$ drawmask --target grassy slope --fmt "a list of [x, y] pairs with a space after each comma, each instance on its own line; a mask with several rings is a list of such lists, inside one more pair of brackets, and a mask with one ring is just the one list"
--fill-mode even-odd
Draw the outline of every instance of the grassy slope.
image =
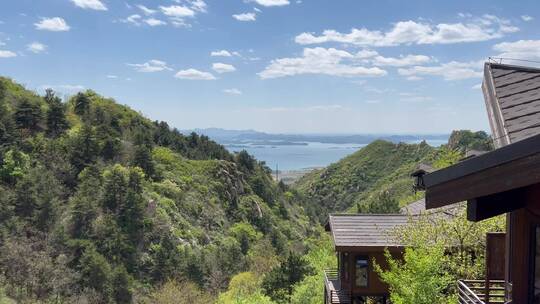
[[345, 211], [355, 207], [355, 204], [369, 199], [375, 194], [381, 191], [390, 191], [400, 200], [404, 201], [413, 194], [411, 186], [412, 182], [409, 175], [418, 163], [428, 161], [432, 158], [436, 150], [425, 143], [417, 144], [397, 144], [380, 140], [372, 143], [362, 149], [322, 170], [315, 171], [305, 176], [296, 183], [296, 187], [305, 194], [312, 208], [321, 208], [320, 214], [331, 212]]

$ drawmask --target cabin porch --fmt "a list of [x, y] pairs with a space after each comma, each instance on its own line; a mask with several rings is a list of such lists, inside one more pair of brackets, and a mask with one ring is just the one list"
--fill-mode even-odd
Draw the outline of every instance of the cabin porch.
[[350, 290], [342, 288], [340, 279], [339, 278], [339, 274], [337, 270], [325, 270], [325, 300], [325, 304], [344, 304], [352, 303], [352, 295]]
[[460, 280], [457, 282], [458, 294], [458, 303], [463, 304], [484, 304], [505, 303], [505, 280], [493, 280], [489, 281], [481, 280]]

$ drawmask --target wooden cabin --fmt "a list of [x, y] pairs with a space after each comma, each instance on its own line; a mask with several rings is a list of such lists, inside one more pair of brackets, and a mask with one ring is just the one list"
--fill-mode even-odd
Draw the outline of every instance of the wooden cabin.
[[[540, 303], [540, 69], [486, 62], [484, 70], [483, 91], [494, 142], [495, 150], [463, 161], [450, 167], [421, 176], [422, 181], [417, 183], [424, 185], [426, 192], [426, 209], [436, 208], [467, 201], [467, 216], [470, 221], [479, 221], [506, 213], [507, 222], [504, 276], [505, 303], [526, 304]], [[479, 296], [467, 299], [460, 299], [460, 303], [489, 303]]]
[[399, 214], [393, 215], [347, 214], [336, 214], [330, 215], [325, 229], [331, 233], [338, 261], [338, 269], [325, 271], [325, 304], [345, 303], [364, 304], [368, 303], [377, 304], [389, 304], [389, 297], [388, 286], [382, 282], [373, 267], [373, 260], [383, 268], [387, 265], [384, 253], [386, 247], [392, 255], [399, 257], [403, 252], [403, 246], [397, 243], [393, 232], [396, 228], [406, 225], [408, 221], [408, 216]]

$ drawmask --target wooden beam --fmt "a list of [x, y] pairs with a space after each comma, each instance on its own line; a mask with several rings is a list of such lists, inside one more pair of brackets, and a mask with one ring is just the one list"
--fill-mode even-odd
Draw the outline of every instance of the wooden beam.
[[474, 198], [467, 201], [467, 220], [476, 222], [496, 216], [525, 207], [526, 201], [526, 195], [529, 189], [525, 187], [482, 197]]
[[477, 172], [431, 186], [426, 188], [426, 209], [436, 208], [463, 201], [471, 200], [532, 185], [540, 183], [540, 154], [535, 154], [520, 159], [505, 163]]

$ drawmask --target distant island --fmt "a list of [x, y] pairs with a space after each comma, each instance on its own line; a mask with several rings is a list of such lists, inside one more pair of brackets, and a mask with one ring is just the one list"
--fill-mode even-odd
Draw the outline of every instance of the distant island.
[[311, 142], [315, 142], [329, 144], [357, 144], [364, 145], [380, 139], [395, 143], [404, 142], [419, 142], [423, 140], [439, 142], [448, 140], [450, 134], [272, 134], [249, 129], [250, 130], [230, 130], [219, 128], [204, 128], [202, 129], [183, 130], [182, 133], [187, 134], [194, 132], [199, 134], [203, 134], [220, 143], [226, 145], [243, 145], [247, 144], [256, 145], [301, 145]]

